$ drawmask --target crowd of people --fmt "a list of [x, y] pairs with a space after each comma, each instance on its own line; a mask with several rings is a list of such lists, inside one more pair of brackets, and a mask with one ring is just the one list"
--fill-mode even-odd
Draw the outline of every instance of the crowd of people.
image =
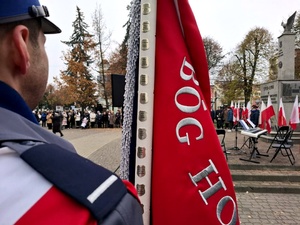
[[116, 127], [118, 128], [122, 127], [122, 114], [120, 109], [115, 113], [111, 110], [104, 111], [103, 113], [99, 111], [96, 112], [93, 110], [81, 112], [80, 110], [67, 110], [61, 111], [45, 110], [43, 111], [34, 111], [34, 114], [37, 120], [41, 125], [42, 127], [46, 127], [50, 130], [52, 129], [53, 133], [60, 133], [61, 136], [63, 136], [61, 130], [65, 129], [80, 128], [84, 129], [89, 128], [112, 128]]
[[[225, 129], [232, 130], [234, 127], [234, 113], [232, 107], [228, 106], [220, 106], [215, 112], [213, 109], [211, 113], [212, 119], [215, 123], [216, 121], [217, 128], [220, 129]], [[252, 106], [249, 119], [257, 126], [259, 125], [259, 118], [260, 112], [257, 105], [252, 105]], [[238, 110], [240, 119], [248, 119], [244, 117], [248, 117], [245, 115], [243, 115], [243, 109], [241, 106]]]

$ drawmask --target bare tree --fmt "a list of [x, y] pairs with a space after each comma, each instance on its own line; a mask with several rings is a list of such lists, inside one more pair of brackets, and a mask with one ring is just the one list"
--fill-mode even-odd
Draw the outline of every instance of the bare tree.
[[210, 70], [217, 67], [225, 56], [222, 52], [223, 51], [221, 45], [211, 37], [204, 37], [203, 39], [204, 47], [206, 52], [206, 56], [208, 65], [208, 69]]
[[96, 5], [96, 8], [92, 16], [92, 20], [93, 20], [92, 24], [94, 31], [94, 38], [96, 43], [95, 52], [95, 62], [97, 66], [96, 70], [99, 76], [98, 83], [99, 83], [100, 93], [99, 93], [101, 97], [105, 99], [106, 108], [109, 108], [109, 98], [111, 98], [111, 88], [110, 83], [108, 77], [109, 76], [108, 71], [109, 67], [109, 63], [105, 56], [106, 51], [108, 50], [111, 44], [111, 32], [107, 30], [101, 9], [101, 5]]
[[210, 79], [214, 81], [220, 68], [221, 62], [224, 58], [225, 56], [222, 52], [223, 50], [220, 44], [212, 38], [210, 37], [204, 37], [203, 40], [208, 66], [209, 71], [210, 75]]

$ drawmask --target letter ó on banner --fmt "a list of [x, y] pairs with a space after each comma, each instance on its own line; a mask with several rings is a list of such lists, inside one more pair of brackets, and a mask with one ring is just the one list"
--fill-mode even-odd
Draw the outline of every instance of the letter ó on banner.
[[[235, 201], [231, 198], [233, 197], [228, 196], [224, 196], [218, 203], [217, 208], [217, 217], [221, 224], [224, 225], [235, 225], [237, 221], [237, 211]], [[228, 201], [230, 201], [232, 202], [234, 207], [233, 208], [233, 212], [232, 217], [229, 223], [225, 224], [221, 219], [221, 213]]]
[[[194, 77], [195, 72], [193, 67], [190, 63], [186, 61], [186, 57], [184, 57], [182, 65], [180, 71], [180, 76], [182, 79], [187, 81], [188, 80], [192, 79], [195, 84], [195, 85], [199, 86], [199, 83]], [[185, 74], [183, 70], [184, 70], [184, 67], [186, 67], [192, 71], [192, 73], [190, 74]]]
[[[187, 113], [191, 113], [195, 112], [200, 108], [201, 104], [201, 99], [200, 95], [197, 91], [197, 90], [191, 87], [184, 87], [180, 89], [179, 89], [176, 94], [175, 97], [175, 103], [178, 108], [183, 112]], [[191, 94], [197, 97], [198, 99], [198, 104], [194, 106], [189, 106], [183, 105], [179, 103], [178, 104], [177, 97], [181, 94]]]
[[219, 179], [218, 183], [212, 184], [209, 178], [208, 177], [209, 174], [213, 172], [218, 173], [218, 171], [215, 166], [213, 162], [210, 160], [209, 159], [210, 165], [206, 168], [204, 169], [194, 176], [192, 176], [189, 172], [189, 175], [192, 181], [195, 186], [199, 186], [196, 184], [201, 181], [204, 177], [206, 179], [210, 186], [211, 187], [204, 191], [199, 190], [199, 193], [206, 205], [208, 205], [207, 199], [210, 197], [222, 188], [225, 190], [227, 189], [221, 177], [218, 177]]
[[189, 118], [185, 118], [178, 122], [177, 126], [176, 127], [176, 135], [180, 143], [184, 143], [187, 142], [189, 146], [190, 144], [190, 142], [188, 133], [186, 133], [186, 136], [182, 137], [179, 134], [179, 130], [184, 126], [190, 125], [194, 125], [198, 127], [200, 130], [200, 135], [195, 139], [198, 140], [199, 140], [203, 138], [203, 128], [201, 124], [198, 120], [194, 119], [195, 118], [187, 117]]

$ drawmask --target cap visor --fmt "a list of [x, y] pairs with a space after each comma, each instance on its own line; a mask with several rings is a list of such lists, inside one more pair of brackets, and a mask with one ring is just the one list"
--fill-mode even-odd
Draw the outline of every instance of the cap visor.
[[42, 29], [45, 35], [46, 34], [52, 34], [61, 33], [61, 29], [57, 27], [57, 26], [47, 19], [46, 18], [42, 18], [41, 20], [42, 24]]

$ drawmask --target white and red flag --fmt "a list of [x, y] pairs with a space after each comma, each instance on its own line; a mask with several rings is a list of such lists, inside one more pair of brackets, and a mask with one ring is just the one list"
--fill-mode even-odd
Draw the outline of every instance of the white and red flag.
[[234, 101], [231, 101], [230, 106], [233, 111], [234, 111], [235, 105], [233, 102]]
[[266, 106], [264, 102], [262, 100], [261, 105], [260, 111], [259, 122], [259, 127], [262, 127], [260, 128], [265, 129], [265, 118], [262, 117], [265, 116], [264, 112], [266, 108]]
[[236, 124], [237, 124], [238, 119], [237, 121], [238, 115], [238, 110], [237, 103], [234, 103], [234, 107], [232, 108], [233, 112], [233, 123]]
[[283, 102], [282, 103], [282, 98], [280, 98], [279, 110], [278, 115], [278, 119], [277, 123], [279, 127], [282, 126], [286, 126], [287, 124], [285, 112]]
[[155, 73], [154, 106], [152, 184], [151, 198], [152, 202], [152, 225], [181, 224], [195, 225], [200, 224], [239, 224], [237, 202], [231, 177], [225, 157], [220, 145], [215, 129], [210, 116], [210, 87], [208, 70], [204, 47], [194, 16], [187, 0], [157, 0], [157, 7]]
[[269, 134], [271, 131], [271, 117], [275, 116], [275, 112], [272, 104], [270, 96], [268, 96], [268, 100], [267, 105], [265, 108], [266, 109], [261, 109], [260, 118], [261, 116], [261, 127], [267, 130]]
[[292, 110], [289, 122], [289, 124], [293, 130], [295, 130], [297, 126], [297, 125], [299, 122], [299, 113], [298, 104], [299, 106], [298, 101], [298, 95], [296, 95]]
[[236, 110], [236, 121], [237, 123], [240, 119], [240, 102], [238, 102]]
[[267, 115], [267, 119], [269, 119], [273, 116], [275, 116], [275, 111], [273, 106], [271, 100], [270, 96], [268, 96], [268, 99], [266, 111]]
[[250, 118], [251, 110], [251, 105], [249, 100], [246, 106], [244, 104], [243, 109], [242, 116], [244, 120], [248, 120], [246, 119]]
[[247, 109], [245, 105], [243, 105], [241, 116], [243, 118], [240, 118], [244, 120], [248, 118], [247, 116], [248, 114]]

